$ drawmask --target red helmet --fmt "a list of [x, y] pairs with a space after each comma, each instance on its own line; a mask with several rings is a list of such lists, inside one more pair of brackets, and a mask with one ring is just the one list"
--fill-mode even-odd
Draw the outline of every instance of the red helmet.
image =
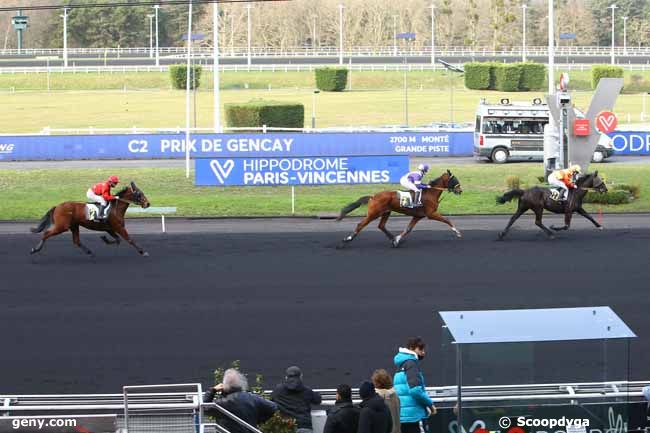
[[119, 180], [117, 176], [111, 176], [108, 178], [108, 182], [112, 184], [117, 185], [119, 182]]

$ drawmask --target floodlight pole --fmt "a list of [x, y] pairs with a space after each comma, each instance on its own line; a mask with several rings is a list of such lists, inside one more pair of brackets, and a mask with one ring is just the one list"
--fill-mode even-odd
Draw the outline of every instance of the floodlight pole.
[[213, 88], [214, 110], [214, 127], [215, 133], [221, 132], [220, 98], [220, 87], [219, 54], [219, 13], [218, 4], [216, 1], [213, 5], [213, 51], [214, 61], [213, 70]]
[[64, 22], [63, 23], [63, 49], [64, 67], [68, 68], [68, 57], [67, 36], [67, 25], [68, 9], [64, 8], [62, 17], [63, 17]]
[[186, 178], [190, 177], [190, 131], [191, 126], [190, 113], [191, 96], [190, 91], [191, 64], [192, 34], [192, 24], [193, 4], [193, 0], [190, 0], [188, 7], [189, 12], [188, 15], [187, 49], [186, 81], [186, 120], [185, 145]]
[[431, 11], [431, 63], [433, 67], [435, 71], [435, 6], [433, 3], [430, 7]]
[[251, 42], [252, 38], [251, 19], [251, 11], [252, 5], [248, 4], [246, 5], [247, 13], [247, 31], [248, 35], [247, 46], [247, 63], [249, 67], [249, 69], [252, 63]]
[[555, 92], [554, 71], [555, 42], [554, 41], [554, 4], [553, 0], [549, 0], [548, 3], [548, 93], [551, 97]]
[[627, 27], [626, 25], [628, 18], [629, 17], [625, 16], [623, 18], [622, 16], [624, 28], [623, 35], [623, 55], [627, 56]]
[[339, 64], [343, 66], [343, 48], [344, 44], [343, 13], [344, 8], [345, 8], [343, 4], [339, 4], [339, 59]]
[[520, 7], [522, 7], [522, 26], [523, 24], [522, 33], [522, 62], [526, 62], [526, 12], [528, 5], [524, 4]]
[[393, 15], [393, 55], [397, 57], [397, 15]]
[[159, 45], [159, 13], [160, 5], [154, 5], [153, 7], [155, 10], [155, 34], [156, 32], [155, 38], [156, 48], [155, 52], [156, 66], [160, 66]]
[[153, 52], [153, 18], [156, 16], [153, 14], [148, 14], [147, 16], [149, 19], [149, 58], [153, 58], [154, 53]]
[[612, 4], [612, 5], [608, 7], [611, 11], [611, 64], [613, 65], [616, 63], [615, 58], [615, 9], [617, 9], [617, 5], [616, 4]]

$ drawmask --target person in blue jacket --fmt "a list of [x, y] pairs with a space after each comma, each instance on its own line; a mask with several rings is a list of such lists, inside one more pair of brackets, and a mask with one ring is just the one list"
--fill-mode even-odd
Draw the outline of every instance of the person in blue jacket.
[[394, 387], [400, 400], [400, 415], [401, 433], [419, 433], [427, 430], [427, 418], [431, 415], [435, 415], [436, 411], [434, 403], [426, 393], [424, 377], [419, 368], [419, 361], [425, 357], [425, 344], [421, 337], [408, 338], [406, 348], [400, 348], [393, 361], [397, 369], [394, 378]]

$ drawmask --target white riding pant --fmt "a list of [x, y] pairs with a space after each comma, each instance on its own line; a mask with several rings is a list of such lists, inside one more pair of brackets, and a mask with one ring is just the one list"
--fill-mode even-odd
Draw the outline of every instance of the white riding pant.
[[566, 194], [565, 196], [568, 196], [568, 193], [569, 189], [563, 181], [558, 179], [557, 178], [554, 174], [550, 174], [547, 180], [550, 185], [556, 187], [560, 188], [564, 190]]
[[418, 186], [417, 188], [416, 184], [409, 180], [407, 176], [403, 176], [400, 180], [400, 184], [405, 188], [412, 191], [417, 192], [419, 191]]
[[90, 188], [87, 192], [87, 198], [92, 201], [92, 202], [101, 204], [103, 206], [107, 206], [107, 202], [102, 196], [96, 195]]

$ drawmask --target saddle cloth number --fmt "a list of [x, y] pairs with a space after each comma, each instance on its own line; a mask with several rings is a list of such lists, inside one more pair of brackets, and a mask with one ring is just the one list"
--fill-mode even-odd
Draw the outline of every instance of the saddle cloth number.
[[412, 199], [411, 192], [397, 191], [399, 198], [399, 202], [401, 207], [411, 207], [412, 205]]
[[551, 199], [555, 201], [558, 201], [560, 198], [560, 191], [557, 189], [552, 189], [551, 192]]
[[88, 203], [87, 205], [86, 203], [86, 216], [88, 220], [94, 220], [97, 218], [99, 210], [97, 205]]

